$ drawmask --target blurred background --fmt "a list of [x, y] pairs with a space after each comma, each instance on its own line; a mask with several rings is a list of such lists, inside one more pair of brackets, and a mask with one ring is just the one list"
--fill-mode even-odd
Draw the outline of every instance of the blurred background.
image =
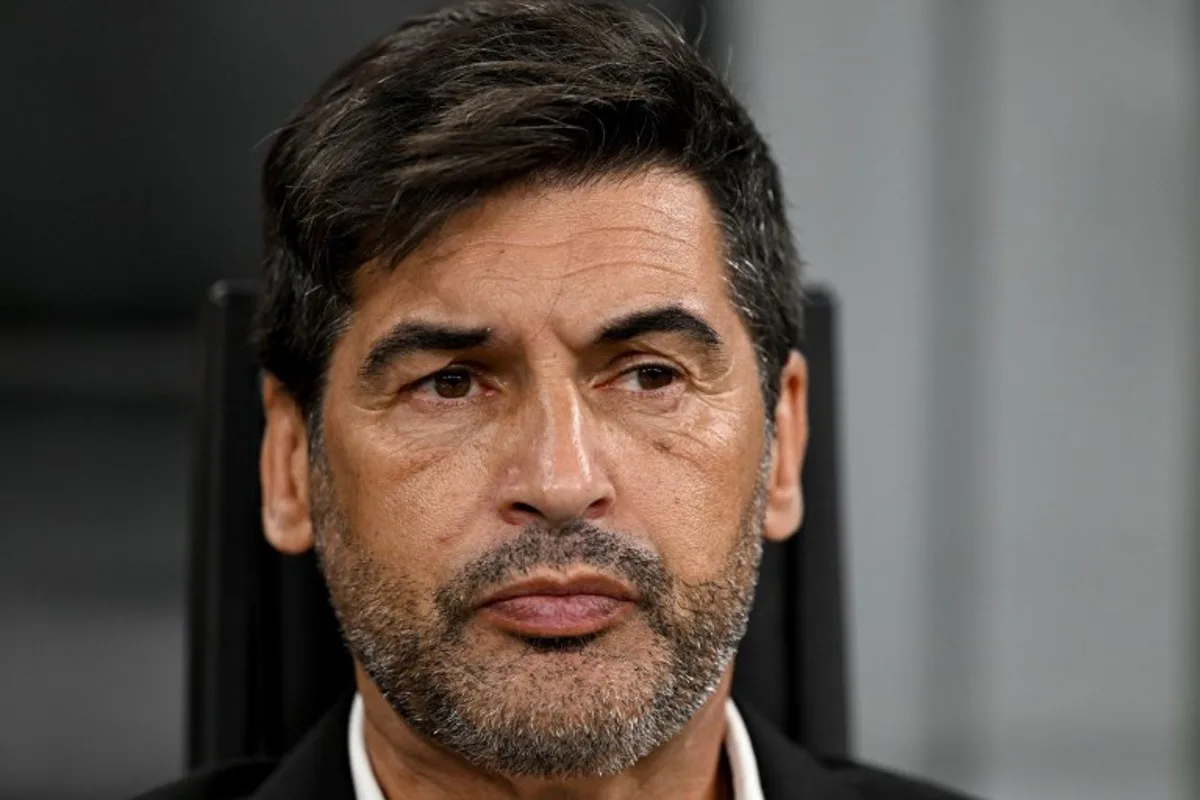
[[[997, 800], [1183, 800], [1198, 797], [1200, 519], [1200, 1], [1187, 0], [660, 0], [653, 7], [684, 24], [748, 103], [781, 161], [808, 275], [832, 285], [843, 302], [842, 375], [855, 746], [860, 757], [933, 777]], [[0, 798], [120, 798], [179, 774], [184, 754], [184, 580], [199, 299], [213, 279], [256, 273], [257, 175], [264, 139], [341, 59], [429, 2], [7, 2], [0, 6], [0, 532]]]

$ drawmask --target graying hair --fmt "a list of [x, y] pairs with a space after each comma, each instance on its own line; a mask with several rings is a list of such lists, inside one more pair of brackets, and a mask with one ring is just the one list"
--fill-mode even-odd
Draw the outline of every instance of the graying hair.
[[766, 145], [739, 101], [682, 36], [661, 20], [611, 2], [576, 0], [478, 0], [412, 19], [357, 54], [334, 73], [276, 134], [263, 169], [265, 289], [254, 334], [262, 366], [280, 380], [310, 420], [319, 409], [329, 354], [352, 314], [354, 273], [375, 258], [394, 265], [459, 212], [506, 187], [532, 181], [573, 183], [661, 168], [694, 178], [705, 188], [723, 229], [729, 293], [755, 345], [768, 419], [777, 398], [780, 369], [800, 340], [799, 262], [787, 220], [779, 173]]

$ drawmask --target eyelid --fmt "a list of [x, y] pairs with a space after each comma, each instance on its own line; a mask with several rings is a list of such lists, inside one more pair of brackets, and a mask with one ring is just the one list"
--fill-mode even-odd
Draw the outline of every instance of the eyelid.
[[682, 368], [675, 364], [668, 361], [658, 360], [647, 360], [637, 362], [621, 368], [620, 373], [622, 375], [631, 373], [641, 369], [650, 368], [655, 368], [662, 369], [682, 376], [686, 373]]
[[687, 368], [674, 359], [656, 352], [639, 351], [624, 354], [616, 358], [612, 363], [620, 375], [626, 374], [631, 371], [641, 368], [650, 367], [658, 367], [670, 370], [681, 377], [687, 377], [692, 374]]
[[[476, 366], [468, 363], [454, 362], [431, 372], [407, 384], [400, 389], [400, 394], [415, 395], [428, 391], [431, 401], [440, 404], [454, 404], [468, 402], [474, 399], [481, 393], [487, 391], [487, 387], [481, 377], [481, 370]], [[442, 374], [457, 371], [465, 371], [474, 383], [471, 390], [466, 397], [458, 398], [446, 398], [438, 397], [432, 390], [432, 383]]]
[[[691, 379], [691, 372], [684, 366], [670, 358], [654, 352], [639, 351], [624, 354], [614, 359], [612, 366], [616, 371], [613, 377], [601, 382], [607, 384], [646, 368], [656, 368], [670, 372], [677, 381], [686, 381]], [[448, 372], [465, 371], [476, 384], [471, 388], [483, 391], [493, 388], [485, 378], [488, 371], [480, 365], [469, 362], [453, 362], [416, 378], [399, 388], [399, 393], [413, 394], [425, 388], [430, 388], [433, 381], [440, 375]], [[461, 402], [470, 398], [454, 400], [439, 397], [439, 402]]]
[[478, 367], [469, 363], [456, 361], [449, 363], [427, 372], [408, 382], [405, 386], [417, 386], [421, 384], [432, 380], [438, 376], [445, 373], [459, 371], [466, 371], [476, 378], [481, 373]]
[[665, 370], [672, 375], [672, 380], [668, 385], [655, 389], [624, 389], [632, 394], [648, 397], [664, 397], [684, 390], [688, 379], [688, 374], [684, 369], [668, 361], [658, 360], [636, 362], [623, 369], [613, 378], [606, 382], [607, 387], [615, 388], [625, 380], [636, 379], [636, 375], [639, 370], [649, 368]]

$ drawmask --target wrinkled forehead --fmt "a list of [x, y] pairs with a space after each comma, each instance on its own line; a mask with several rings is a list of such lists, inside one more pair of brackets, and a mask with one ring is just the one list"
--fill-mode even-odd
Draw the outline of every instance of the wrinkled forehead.
[[441, 231], [397, 265], [371, 264], [361, 270], [355, 285], [355, 327], [374, 328], [403, 315], [465, 316], [483, 324], [517, 327], [541, 324], [552, 318], [583, 323], [649, 303], [674, 303], [724, 322], [736, 322], [726, 286], [722, 236], [711, 203], [699, 182], [669, 172], [652, 172], [633, 176], [608, 178], [573, 186], [536, 185], [519, 187], [495, 195], [453, 218]]

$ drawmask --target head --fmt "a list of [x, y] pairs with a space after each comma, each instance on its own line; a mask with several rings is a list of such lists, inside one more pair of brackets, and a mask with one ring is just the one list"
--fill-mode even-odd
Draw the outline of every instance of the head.
[[799, 355], [798, 267], [775, 165], [744, 109], [674, 30], [618, 5], [550, 0], [483, 0], [415, 19], [359, 53], [331, 77], [277, 135], [264, 168], [266, 287], [258, 325], [267, 425], [262, 454], [265, 531], [285, 553], [316, 548], [345, 639], [362, 671], [410, 729], [482, 768], [513, 775], [597, 775], [622, 771], [676, 735], [726, 678], [752, 603], [762, 540], [791, 536], [802, 515], [799, 472], [807, 435], [805, 366]]

